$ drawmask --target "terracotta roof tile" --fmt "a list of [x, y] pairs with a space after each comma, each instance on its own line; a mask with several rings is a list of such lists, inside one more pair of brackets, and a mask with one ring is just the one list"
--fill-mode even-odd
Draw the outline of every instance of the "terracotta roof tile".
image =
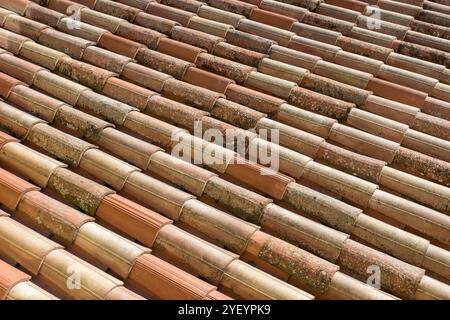
[[28, 18], [48, 25], [52, 27], [54, 27], [58, 24], [59, 20], [63, 18], [64, 15], [56, 11], [50, 10], [34, 3], [30, 3], [27, 8], [25, 15]]
[[100, 12], [110, 15], [113, 13], [117, 17], [128, 21], [133, 22], [136, 16], [142, 10], [125, 5], [108, 1], [101, 0], [97, 0], [93, 9]]
[[14, 56], [6, 54], [2, 54], [4, 55], [0, 55], [0, 64], [3, 70], [10, 75], [15, 78], [22, 81], [30, 86], [32, 84], [36, 73], [43, 69], [43, 68], [31, 63], [19, 59]]
[[257, 35], [255, 35], [237, 30], [230, 30], [227, 34], [225, 39], [228, 43], [251, 50], [265, 54], [268, 54], [273, 44], [276, 44], [276, 42], [272, 40], [267, 39]]
[[424, 277], [423, 277], [419, 285], [419, 287], [415, 296], [416, 299], [429, 299], [435, 296], [440, 295], [444, 296], [447, 294], [443, 292], [444, 289], [440, 287], [442, 286], [436, 282], [438, 281], [426, 276]]
[[75, 79], [78, 82], [89, 87], [97, 91], [102, 91], [105, 84], [108, 78], [115, 76], [115, 74], [96, 67], [83, 62], [80, 62], [67, 57], [64, 57], [59, 60], [55, 71], [69, 78]]
[[[222, 96], [220, 93], [215, 92], [199, 87], [183, 82], [173, 79], [168, 79], [164, 84], [162, 91], [163, 96], [183, 103], [188, 105], [192, 105], [206, 111], [210, 111], [214, 105], [215, 101]], [[228, 92], [228, 90], [229, 86], [226, 88]]]
[[115, 34], [119, 36], [126, 37], [133, 41], [141, 43], [147, 46], [151, 49], [156, 49], [161, 38], [164, 37], [161, 33], [142, 27], [133, 24], [127, 23], [121, 23]]
[[128, 63], [124, 68], [121, 75], [122, 78], [126, 79], [152, 90], [157, 92], [161, 92], [165, 86], [166, 82], [173, 77], [135, 63]]
[[347, 6], [343, 5], [337, 6], [332, 3], [330, 4], [328, 0], [326, 3], [322, 2], [318, 7], [316, 11], [318, 14], [323, 15], [350, 22], [355, 23], [359, 15], [363, 10], [369, 8], [366, 6], [357, 6], [359, 5], [357, 1], [354, 3], [349, 3], [347, 0]]
[[404, 194], [410, 197], [414, 197], [418, 201], [428, 205], [440, 211], [446, 212], [449, 199], [448, 188], [438, 185], [426, 180], [420, 179], [414, 176], [386, 167], [384, 167], [382, 172], [380, 184], [387, 187], [392, 190], [402, 190]]
[[198, 16], [193, 16], [190, 20], [188, 24], [188, 27], [199, 31], [206, 32], [213, 35], [224, 38], [229, 30], [233, 30], [234, 28], [230, 25], [214, 21], [209, 20]]
[[115, 35], [110, 33], [104, 33], [99, 40], [98, 45], [103, 48], [111, 51], [118, 54], [126, 56], [133, 59], [136, 55], [139, 49], [145, 47], [142, 45], [137, 43]]
[[[345, 265], [353, 264], [353, 268], [361, 268], [366, 270], [367, 266], [375, 262], [378, 265], [384, 265], [387, 257], [380, 256], [379, 251], [374, 251], [370, 253], [358, 243], [354, 241], [348, 241], [343, 249], [339, 260]], [[401, 268], [402, 272], [396, 273], [393, 268], [392, 273], [386, 274], [386, 278], [393, 282], [395, 287], [401, 290], [402, 298], [412, 299], [421, 279], [424, 271], [414, 267], [408, 267], [398, 260], [397, 262], [396, 268]], [[406, 281], [407, 283], [400, 286], [395, 284]]]
[[328, 61], [334, 61], [337, 53], [341, 48], [336, 46], [323, 43], [313, 40], [297, 36], [293, 36], [290, 41], [288, 47], [295, 50], [312, 55], [315, 55], [324, 59]]
[[131, 137], [123, 133], [111, 128], [106, 128], [102, 133], [98, 141], [98, 144], [107, 150], [115, 150], [116, 154], [127, 158], [132, 163], [142, 169], [146, 169], [147, 168], [152, 154], [161, 149], [157, 147], [136, 138]]
[[279, 121], [283, 123], [309, 132], [320, 137], [328, 138], [331, 129], [334, 124], [337, 120], [322, 116], [312, 112], [300, 109], [300, 108], [287, 104], [282, 104], [273, 119]]
[[425, 257], [423, 262], [423, 266], [429, 268], [438, 272], [443, 268], [445, 268], [448, 264], [448, 252], [444, 249], [440, 248], [436, 246], [430, 245], [430, 246]]
[[279, 131], [278, 138], [282, 144], [288, 147], [293, 150], [301, 150], [302, 154], [309, 156], [314, 157], [320, 145], [324, 140], [323, 138], [315, 136], [306, 132], [302, 131], [274, 121], [266, 118], [262, 118], [257, 125], [258, 132], [262, 129], [275, 129]]
[[187, 26], [190, 20], [196, 14], [171, 7], [154, 2], [150, 4], [147, 8], [147, 12], [153, 15], [159, 16], [170, 20], [174, 20], [184, 26]]
[[29, 176], [34, 183], [41, 187], [46, 187], [49, 179], [57, 168], [66, 166], [62, 163], [40, 154], [33, 150], [22, 145], [14, 143], [8, 143], [2, 147], [0, 154], [0, 158], [12, 168], [18, 172]]
[[[62, 169], [57, 169], [52, 175], [48, 182], [48, 188], [57, 192], [69, 200], [75, 200], [74, 194], [82, 199], [76, 201], [79, 207], [89, 214], [94, 215], [103, 198], [107, 195], [113, 193], [113, 191], [107, 188], [97, 184], [85, 178], [83, 178], [68, 170]], [[89, 191], [85, 190], [89, 188]]]
[[2, 190], [1, 203], [6, 207], [12, 210], [16, 209], [17, 206], [25, 194], [29, 192], [34, 190], [38, 190], [39, 188], [18, 178], [7, 171], [2, 169], [1, 172], [1, 180], [0, 185]]
[[141, 49], [138, 53], [136, 57], [137, 62], [152, 69], [165, 73], [174, 77], [177, 79], [183, 79], [187, 70], [192, 64], [183, 60], [175, 58], [171, 56], [151, 50], [145, 49]]
[[[0, 69], [14, 78], [4, 77], [9, 101], [26, 112], [5, 105], [2, 109], [2, 128], [25, 140], [32, 150], [6, 136], [0, 155], [2, 166], [46, 188], [47, 197], [37, 191], [28, 191], [20, 200], [16, 218], [65, 244], [75, 240], [72, 252], [104, 269], [111, 268], [123, 278], [133, 275], [129, 285], [152, 298], [177, 298], [176, 287], [183, 297], [202, 299], [227, 298], [223, 292], [237, 298], [312, 298], [289, 283], [316, 295], [320, 299], [385, 299], [394, 298], [355, 279], [366, 274], [367, 265], [378, 264], [386, 276], [381, 287], [402, 298], [446, 297], [447, 285], [423, 275], [426, 270], [447, 280], [450, 257], [446, 249], [449, 226], [448, 164], [447, 123], [447, 56], [445, 44], [435, 36], [445, 37], [445, 27], [412, 18], [421, 8], [384, 1], [393, 11], [383, 8], [381, 30], [372, 30], [363, 22], [377, 22], [365, 17], [374, 8], [357, 1], [333, 2], [293, 0], [273, 1], [210, 1], [207, 5], [198, 1], [163, 0], [162, 4], [139, 0], [103, 1], [78, 0], [74, 2], [51, 0], [50, 9], [31, 3], [25, 13], [31, 20], [0, 10], [7, 23], [0, 33], [6, 41], [0, 43]], [[208, 129], [229, 130], [246, 139], [245, 147], [257, 150], [278, 146], [279, 171], [267, 176], [258, 174], [263, 167], [255, 162], [229, 163], [236, 155], [233, 148], [228, 149], [195, 136], [194, 120], [201, 121], [203, 132]], [[66, 280], [48, 272], [37, 277], [63, 298], [142, 299], [113, 279], [79, 259], [65, 258], [65, 251], [52, 264], [69, 262], [86, 265], [96, 283], [75, 294], [62, 287]], [[179, 141], [171, 141], [174, 134], [192, 151], [223, 153], [223, 164], [203, 164], [209, 170], [175, 159]], [[138, 247], [109, 230], [154, 247], [156, 255], [169, 262], [165, 275], [158, 270], [162, 264], [142, 248], [125, 252], [125, 246]], [[67, 8], [81, 8], [80, 4], [90, 7], [81, 10], [81, 29], [68, 30]], [[279, 129], [280, 146], [251, 131], [254, 127], [260, 135], [263, 129]], [[60, 202], [70, 203], [105, 223], [107, 230], [98, 225]], [[146, 208], [151, 207], [179, 221], [186, 232], [169, 225], [170, 221]], [[39, 152], [49, 153], [72, 165], [69, 169]], [[124, 199], [98, 182], [123, 190]], [[51, 72], [9, 55], [11, 51]], [[15, 26], [32, 24], [38, 28], [23, 31]], [[238, 218], [261, 225], [266, 234]], [[17, 79], [33, 85], [39, 92], [19, 84]], [[212, 243], [225, 246], [241, 257], [216, 247]], [[207, 286], [200, 280], [190, 280], [199, 275], [211, 283]], [[289, 210], [270, 204], [273, 198]], [[187, 277], [174, 266], [182, 267], [191, 274]], [[335, 271], [342, 266], [352, 277]], [[101, 250], [109, 246], [118, 256]], [[38, 40], [41, 44], [26, 40], [23, 35]], [[27, 112], [51, 122], [45, 124]], [[77, 137], [98, 144], [101, 150]], [[320, 276], [321, 269], [328, 270], [326, 277]], [[129, 199], [145, 203], [146, 209]], [[213, 83], [220, 78], [220, 91]], [[135, 260], [141, 264], [134, 274]], [[404, 9], [410, 16], [400, 15]]]
[[226, 122], [231, 123], [241, 128], [248, 129], [254, 128], [259, 120], [264, 117], [264, 114], [249, 108], [244, 108], [240, 105], [229, 100], [219, 98], [215, 103], [211, 111], [212, 115], [221, 119], [224, 119]]
[[298, 21], [293, 18], [287, 17], [284, 15], [279, 14], [264, 10], [263, 9], [255, 8], [250, 12], [249, 18], [255, 21], [273, 26], [281, 29], [290, 30], [294, 22]]
[[98, 0], [77, 0], [77, 4], [78, 3], [82, 5], [92, 9], [93, 8], [95, 4]]
[[[287, 185], [293, 180], [280, 174], [271, 173], [269, 170], [257, 165], [253, 164], [248, 161], [241, 159], [236, 159], [235, 162], [228, 165], [226, 173], [233, 177], [238, 177], [246, 181], [254, 187], [259, 189], [277, 199], [283, 199]], [[267, 170], [267, 174], [263, 175], [261, 170]]]
[[382, 33], [375, 32], [371, 30], [358, 27], [354, 26], [348, 35], [350, 37], [363, 41], [370, 39], [369, 43], [376, 45], [387, 48], [393, 48], [395, 41], [397, 41], [395, 36], [390, 35]]
[[[50, 283], [57, 289], [78, 299], [105, 299], [109, 292], [115, 288], [122, 285], [122, 283], [116, 279], [89, 265], [85, 262], [65, 251], [61, 250], [55, 250], [46, 257], [40, 273], [40, 277]], [[70, 266], [74, 266], [74, 265], [78, 267], [83, 275], [81, 279], [81, 286], [80, 290], [71, 290], [67, 285], [67, 280], [70, 275], [66, 272]]]
[[227, 87], [225, 94], [228, 100], [245, 105], [260, 112], [269, 113], [273, 113], [277, 111], [280, 106], [285, 102], [278, 98], [259, 92], [237, 85], [232, 84]]
[[[10, 94], [12, 89], [19, 85], [20, 85], [24, 84], [22, 82], [3, 73], [0, 73], [0, 85], [1, 83], [0, 89], [0, 94], [3, 98], [7, 98]], [[5, 55], [1, 55], [0, 57], [2, 57]]]
[[66, 33], [70, 34], [74, 36], [80, 37], [93, 42], [96, 43], [98, 42], [103, 33], [107, 32], [106, 30], [89, 25], [80, 21], [69, 18], [62, 18], [58, 23], [56, 27], [60, 30]]
[[386, 81], [381, 79], [375, 78], [371, 78], [366, 88], [366, 90], [372, 91], [376, 95], [396, 101], [414, 106], [419, 108], [423, 106], [427, 97], [425, 93], [406, 87]]
[[1, 47], [15, 54], [19, 53], [19, 52], [21, 48], [25, 42], [30, 41], [28, 38], [21, 36], [11, 32], [4, 29], [0, 29], [0, 43]]
[[402, 144], [407, 147], [420, 151], [425, 154], [427, 154], [439, 159], [447, 161], [449, 160], [449, 146], [448, 141], [442, 140], [422, 133], [414, 130], [409, 130], [405, 132], [405, 137]]
[[[129, 279], [133, 282], [142, 287], [152, 295], [162, 299], [204, 299], [214, 291], [214, 287], [206, 284], [198, 279], [166, 262], [152, 255], [144, 254], [137, 259], [136, 263], [131, 272]], [[151, 273], [146, 270], [151, 270]]]
[[359, 152], [366, 155], [373, 156], [388, 163], [391, 163], [394, 157], [396, 151], [399, 147], [399, 144], [386, 140], [380, 138], [355, 129], [338, 124], [335, 124], [331, 130], [330, 139], [331, 140], [340, 144], [346, 145], [352, 149], [358, 149]]
[[90, 217], [82, 214], [74, 209], [59, 202], [37, 191], [31, 191], [24, 195], [17, 208], [17, 214], [25, 215], [33, 220], [37, 224], [52, 232], [54, 236], [65, 244], [71, 244], [76, 237], [79, 228], [87, 222], [94, 220]]
[[154, 16], [147, 13], [141, 12], [136, 16], [135, 23], [138, 25], [155, 30], [164, 34], [170, 34], [172, 29], [176, 26], [180, 25], [178, 22], [163, 18], [158, 16]]
[[316, 155], [316, 160], [321, 161], [333, 167], [351, 174], [357, 173], [357, 176], [375, 183], [379, 181], [381, 171], [386, 164], [385, 162], [360, 155], [355, 155], [351, 152], [343, 148], [338, 147], [328, 143], [322, 143]]
[[113, 233], [107, 229], [93, 222], [89, 222], [82, 225], [73, 244], [75, 246], [81, 248], [86, 254], [101, 256], [96, 258], [104, 261], [108, 261], [109, 268], [122, 278], [127, 278], [137, 258], [143, 254], [150, 252], [150, 250], [123, 238]]
[[201, 7], [205, 5], [205, 3], [201, 1], [191, 0], [164, 0], [160, 2], [162, 3], [169, 6], [173, 6], [179, 8], [183, 10], [192, 12], [196, 13], [199, 9]]
[[191, 107], [185, 105], [163, 97], [158, 95], [152, 97], [148, 102], [146, 110], [145, 108], [145, 113], [151, 116], [181, 127], [192, 130], [196, 127], [196, 121], [201, 121], [204, 116], [208, 115], [208, 113], [204, 111]]
[[251, 20], [245, 19], [240, 22], [238, 28], [241, 31], [247, 32], [251, 34], [266, 38], [274, 41], [281, 45], [286, 46], [290, 43], [291, 39], [295, 36], [295, 33], [264, 24], [265, 23], [256, 22]]
[[30, 41], [26, 41], [22, 46], [20, 52], [20, 56], [25, 58], [51, 70], [55, 69], [59, 59], [66, 56], [65, 54]]
[[446, 140], [450, 140], [450, 133], [449, 122], [444, 119], [432, 116], [425, 113], [419, 112], [416, 116], [413, 123], [412, 122], [411, 128], [428, 134]]
[[116, 190], [121, 190], [124, 186], [127, 179], [131, 173], [139, 170], [135, 167], [127, 164], [105, 153], [96, 149], [88, 149], [82, 156], [79, 166], [88, 172], [96, 172], [95, 176], [100, 178]]
[[[155, 240], [160, 229], [172, 221], [156, 213], [125, 198], [115, 194], [105, 196], [96, 212], [96, 216], [109, 223], [116, 226], [121, 230], [128, 234], [132, 234], [139, 241], [147, 246], [152, 247]], [[123, 223], [125, 221], [128, 223]]]
[[[369, 73], [370, 74], [377, 75], [380, 68], [383, 64], [383, 62], [363, 56], [362, 56], [342, 50], [337, 53], [335, 60], [335, 63], [345, 67], [354, 68], [357, 70]], [[393, 53], [391, 53], [388, 58], [389, 59]]]
[[178, 257], [179, 261], [188, 267], [193, 269], [200, 275], [213, 285], [217, 285], [221, 282], [224, 272], [232, 261], [236, 259], [234, 255], [224, 250], [213, 246], [203, 240], [191, 236], [186, 232], [171, 226], [167, 226], [160, 231], [157, 241], [154, 246], [154, 252], [159, 255]]
[[117, 2], [131, 6], [142, 10], [145, 10], [147, 7], [151, 2], [150, 0], [118, 0]]
[[[354, 104], [358, 106], [364, 105], [370, 95], [370, 92], [362, 89], [356, 88], [347, 84], [314, 74], [308, 72], [304, 77], [300, 85], [302, 87], [337, 99], [346, 101]], [[337, 78], [335, 74], [329, 78]], [[328, 73], [325, 70], [324, 73]]]
[[7, 100], [19, 106], [23, 109], [32, 114], [42, 119], [47, 121], [52, 122], [57, 112], [64, 104], [64, 103], [33, 90], [23, 85], [19, 85], [14, 87], [9, 96]]
[[98, 12], [90, 9], [84, 8], [80, 12], [81, 21], [109, 31], [115, 33], [118, 29], [120, 25], [126, 21], [122, 19]]
[[[118, 74], [121, 74], [125, 65], [132, 61], [132, 59], [95, 46], [89, 46], [84, 52], [82, 59], [86, 62], [99, 67], [105, 69], [109, 70]], [[110, 81], [110, 78], [106, 79]]]
[[216, 176], [215, 174], [185, 162], [181, 160], [177, 161], [169, 155], [163, 152], [155, 152], [150, 159], [148, 170], [170, 181], [178, 181], [175, 183], [196, 196], [201, 196], [203, 193], [206, 185], [211, 177]]
[[450, 104], [447, 102], [437, 99], [428, 96], [425, 100], [425, 102], [421, 108], [423, 111], [432, 115], [448, 120], [450, 120]]
[[370, 112], [381, 115], [381, 116], [410, 125], [411, 125], [416, 117], [420, 110], [420, 109], [415, 107], [390, 100], [379, 97], [380, 96], [370, 95], [367, 99], [365, 103], [361, 108]]
[[76, 105], [84, 110], [88, 110], [117, 125], [122, 125], [126, 120], [130, 112], [136, 110], [135, 108], [94, 92], [90, 91], [85, 91], [81, 93]]
[[[256, 241], [251, 244], [254, 254], [264, 261], [265, 260], [276, 258], [277, 266], [284, 271], [288, 271], [292, 275], [289, 279], [289, 283], [304, 282], [306, 287], [310, 287], [313, 292], [325, 292], [329, 286], [330, 282], [334, 275], [338, 270], [337, 266], [318, 258], [314, 259], [314, 257], [309, 255], [306, 251], [296, 249], [293, 245], [284, 243], [275, 237], [265, 236], [260, 232], [259, 238], [253, 237]], [[299, 263], [305, 266], [301, 270], [298, 266]]]
[[48, 28], [41, 32], [39, 39], [39, 43], [50, 48], [65, 52], [70, 56], [76, 59], [81, 59], [84, 51], [87, 47], [94, 44], [93, 42], [89, 41], [76, 37]]
[[21, 111], [2, 102], [0, 102], [0, 106], [1, 122], [4, 129], [13, 134], [17, 137], [21, 139], [25, 139], [31, 132], [32, 127], [37, 124], [44, 122], [40, 119], [26, 113], [22, 113]]
[[[216, 36], [207, 34], [200, 31], [194, 30], [179, 26], [175, 26], [172, 30], [171, 37], [175, 40], [181, 41], [191, 45], [196, 46], [209, 52], [213, 51], [213, 50], [217, 43], [223, 41], [223, 38]], [[229, 33], [228, 31], [227, 37]]]
[[249, 15], [256, 6], [251, 4], [246, 3], [241, 1], [233, 0], [223, 0], [225, 1], [217, 0], [210, 0], [208, 3], [210, 6], [221, 9], [225, 11], [231, 12], [242, 15], [247, 16]]
[[366, 88], [368, 83], [372, 77], [370, 74], [363, 72], [344, 67], [324, 61], [318, 61], [314, 70], [316, 74], [326, 77], [348, 84], [361, 88]]
[[218, 21], [232, 26], [237, 29], [240, 21], [245, 18], [243, 15], [237, 14], [230, 12], [221, 10], [207, 5], [202, 5], [196, 13], [201, 17], [207, 19], [214, 21]]
[[3, 1], [2, 2], [2, 6], [6, 9], [13, 11], [17, 13], [22, 14], [25, 12], [28, 5], [29, 1], [25, 0], [5, 0]]
[[3, 26], [7, 30], [19, 33], [23, 32], [23, 35], [32, 39], [36, 41], [39, 38], [41, 31], [49, 27], [46, 25], [32, 20], [26, 19], [17, 15], [9, 15], [6, 19]]
[[147, 106], [149, 99], [157, 93], [146, 89], [114, 77], [110, 77], [106, 82], [105, 86], [102, 93], [109, 97], [113, 97], [118, 100], [124, 103], [138, 107], [140, 110], [144, 110]]
[[0, 260], [0, 300], [5, 300], [9, 294], [10, 290], [20, 283], [30, 281], [31, 277], [25, 273], [19, 270]]
[[20, 264], [32, 274], [37, 275], [40, 271], [46, 257], [49, 253], [60, 248], [60, 246], [37, 233], [30, 230], [21, 224], [7, 217], [2, 217], [0, 220], [0, 227], [1, 241], [2, 245], [0, 251], [2, 255]]
[[407, 3], [403, 3], [396, 1], [384, 0], [380, 0], [379, 2], [378, 0], [378, 5], [383, 9], [395, 12], [402, 12], [405, 14], [413, 16], [417, 16], [421, 10], [421, 8]]
[[291, 92], [288, 101], [293, 104], [314, 112], [340, 120], [346, 117], [348, 113], [354, 106], [354, 104], [342, 101], [326, 96], [320, 94], [300, 87], [295, 87]]
[[182, 42], [167, 38], [162, 38], [159, 43], [157, 49], [158, 51], [167, 55], [170, 55], [179, 59], [194, 63], [196, 61], [197, 57], [203, 50], [199, 48], [186, 44]]
[[250, 72], [246, 81], [245, 80], [245, 85], [251, 88], [271, 94], [279, 97], [285, 99], [287, 99], [294, 90], [298, 88], [296, 83], [275, 77], [255, 71]]
[[150, 205], [150, 206], [158, 211], [163, 213], [172, 219], [177, 220], [186, 201], [194, 197], [193, 196], [163, 183], [157, 180], [145, 175], [134, 173], [132, 173], [128, 178], [124, 186], [124, 192], [135, 197], [140, 201]]
[[[354, 26], [354, 23], [323, 15], [309, 12], [304, 15], [302, 22], [312, 25], [330, 29], [330, 30], [338, 32], [343, 34], [347, 34], [351, 31]], [[321, 6], [319, 6], [319, 13]]]
[[393, 217], [396, 215], [402, 216], [402, 221], [408, 221], [409, 224], [417, 226], [417, 230], [421, 230], [423, 233], [429, 231], [434, 234], [436, 239], [440, 239], [445, 242], [449, 222], [448, 220], [448, 216], [443, 215], [431, 209], [399, 197], [397, 197], [391, 194], [377, 189], [369, 203], [369, 207], [378, 211], [389, 217]]
[[341, 33], [327, 29], [323, 29], [319, 27], [297, 22], [292, 25], [291, 31], [295, 33], [300, 36], [333, 45], [337, 43], [336, 42]]
[[408, 126], [404, 124], [387, 119], [381, 116], [375, 115], [371, 113], [354, 108], [349, 112], [346, 123], [356, 128], [373, 134], [387, 139], [396, 142], [401, 143], [408, 129]]
[[308, 10], [304, 8], [299, 7], [276, 1], [270, 0], [262, 0], [259, 6], [261, 9], [277, 13], [286, 16], [294, 18], [298, 20], [299, 21], [301, 21], [305, 14]]
[[6, 144], [9, 142], [14, 142], [18, 141], [17, 139], [3, 132], [0, 132], [0, 149]]
[[0, 26], [4, 26], [3, 25], [5, 21], [8, 16], [14, 14], [14, 12], [12, 12], [12, 11], [1, 8], [0, 11]]
[[249, 299], [266, 299], [299, 300], [310, 299], [311, 296], [300, 290], [293, 287], [289, 288], [279, 285], [279, 280], [274, 277], [263, 279], [257, 269], [238, 260], [234, 260], [228, 267], [226, 272], [223, 277], [222, 284], [223, 286], [231, 289], [236, 294], [249, 297]]
[[199, 228], [203, 234], [223, 245], [226, 249], [236, 253], [241, 254], [245, 251], [250, 239], [259, 228], [260, 227], [247, 223], [243, 223], [240, 219], [207, 205], [195, 199], [192, 199], [187, 201], [183, 207], [182, 212], [180, 217], [180, 221], [190, 226], [195, 226], [195, 228]]

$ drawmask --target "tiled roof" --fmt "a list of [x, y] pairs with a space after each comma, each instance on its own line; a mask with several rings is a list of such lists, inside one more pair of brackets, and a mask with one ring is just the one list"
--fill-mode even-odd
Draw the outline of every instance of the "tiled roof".
[[[445, 1], [265, 0], [159, 0], [0, 0], [0, 131], [0, 299], [450, 299], [450, 4]], [[279, 130], [278, 168], [267, 168], [262, 158], [248, 158], [223, 141], [208, 141], [201, 133], [213, 128], [245, 139], [245, 151], [276, 147], [275, 137], [264, 137], [265, 130]], [[221, 157], [221, 163], [178, 160], [175, 136], [188, 146], [195, 161], [197, 153]], [[374, 267], [380, 271], [381, 289], [365, 284]]]

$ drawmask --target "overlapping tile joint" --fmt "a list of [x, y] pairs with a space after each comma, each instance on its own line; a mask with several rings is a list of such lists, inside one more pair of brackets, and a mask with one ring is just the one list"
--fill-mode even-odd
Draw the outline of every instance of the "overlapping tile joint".
[[[0, 299], [20, 300], [33, 299], [217, 299], [450, 299], [450, 0], [395, 0], [203, 0], [0, 0]], [[229, 143], [228, 134], [241, 141], [244, 152]], [[209, 140], [210, 128], [226, 138]], [[265, 161], [275, 155], [277, 167]]]

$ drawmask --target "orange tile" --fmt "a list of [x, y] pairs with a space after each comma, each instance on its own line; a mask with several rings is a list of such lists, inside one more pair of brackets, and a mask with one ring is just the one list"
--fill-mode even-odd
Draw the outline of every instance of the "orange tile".
[[144, 47], [144, 45], [138, 43], [119, 36], [115, 35], [111, 33], [104, 33], [101, 37], [98, 43], [98, 46], [111, 51], [131, 58], [135, 57], [139, 49]]
[[249, 18], [255, 21], [270, 25], [281, 29], [290, 30], [294, 22], [298, 21], [292, 18], [286, 17], [287, 16], [256, 8], [251, 11]]
[[371, 78], [366, 88], [364, 89], [371, 91], [376, 95], [389, 99], [421, 108], [424, 104], [427, 97], [427, 94], [419, 91], [377, 78]]
[[12, 288], [19, 283], [27, 281], [31, 279], [31, 276], [27, 275], [27, 274], [0, 260], [0, 300], [4, 300]]
[[217, 75], [213, 73], [199, 69], [195, 67], [191, 67], [187, 69], [187, 70], [183, 78], [183, 80], [194, 85], [198, 86], [220, 93], [224, 94], [229, 84], [234, 83], [234, 81]]
[[159, 43], [157, 49], [158, 51], [178, 58], [190, 62], [195, 63], [197, 57], [199, 53], [205, 51], [194, 46], [189, 45], [182, 42], [167, 38], [162, 38]]
[[264, 172], [265, 168], [259, 165], [250, 162], [241, 158], [242, 159], [235, 159], [235, 163], [230, 163], [227, 168], [226, 173], [231, 176], [245, 183], [249, 184], [253, 187], [277, 199], [282, 199], [286, 190], [288, 184], [294, 180], [274, 171], [271, 171]]
[[171, 224], [171, 220], [164, 217], [119, 195], [114, 194], [104, 197], [96, 212], [98, 217], [112, 225], [146, 245], [152, 247], [158, 233], [161, 228], [167, 224]]
[[3, 98], [7, 98], [10, 95], [11, 91], [15, 86], [20, 85], [25, 85], [21, 81], [11, 77], [3, 73], [0, 73], [0, 94]]
[[10, 173], [4, 169], [0, 169], [0, 187], [1, 191], [0, 196], [0, 201], [3, 205], [12, 210], [15, 210], [17, 206], [25, 194], [31, 191], [35, 190], [39, 190], [39, 188]]

